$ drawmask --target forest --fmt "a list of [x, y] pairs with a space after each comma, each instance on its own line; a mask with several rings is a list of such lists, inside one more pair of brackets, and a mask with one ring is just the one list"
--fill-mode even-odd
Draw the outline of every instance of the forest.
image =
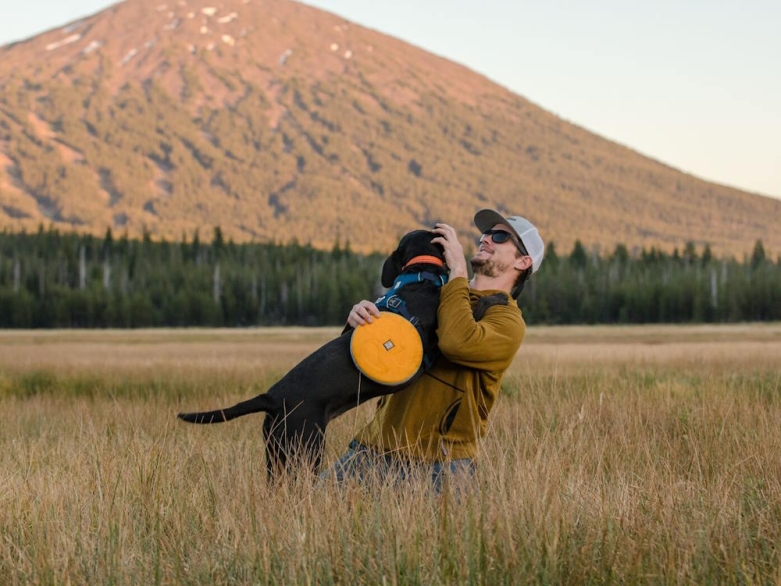
[[[351, 306], [360, 299], [373, 299], [383, 293], [379, 278], [384, 253], [360, 254], [351, 250], [349, 241], [335, 242], [331, 250], [319, 250], [308, 244], [237, 243], [225, 239], [219, 226], [204, 240], [197, 232], [176, 242], [153, 240], [148, 232], [139, 240], [114, 236], [109, 229], [103, 238], [40, 227], [36, 234], [0, 232], [0, 328], [246, 327], [276, 325], [325, 326], [342, 324]], [[772, 260], [758, 239], [751, 254], [740, 259], [715, 257], [707, 244], [699, 250], [691, 241], [669, 254], [657, 248], [631, 250], [622, 244], [603, 254], [577, 240], [568, 254], [558, 252], [554, 243], [549, 243], [543, 265], [529, 282], [518, 300], [528, 324], [720, 323], [781, 320], [781, 257]]]

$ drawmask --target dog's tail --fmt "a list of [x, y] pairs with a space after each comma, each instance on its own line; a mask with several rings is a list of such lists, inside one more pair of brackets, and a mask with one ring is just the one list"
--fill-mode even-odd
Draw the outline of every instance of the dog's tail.
[[179, 413], [177, 417], [189, 423], [202, 424], [222, 423], [248, 414], [260, 412], [268, 412], [274, 408], [273, 401], [268, 395], [264, 393], [228, 408], [211, 411], [188, 413]]

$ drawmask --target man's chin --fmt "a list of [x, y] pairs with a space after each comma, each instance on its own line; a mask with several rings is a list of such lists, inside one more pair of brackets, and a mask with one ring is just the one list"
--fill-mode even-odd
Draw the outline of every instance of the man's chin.
[[488, 259], [475, 256], [470, 261], [472, 269], [475, 274], [479, 274], [487, 276], [494, 276], [494, 264]]

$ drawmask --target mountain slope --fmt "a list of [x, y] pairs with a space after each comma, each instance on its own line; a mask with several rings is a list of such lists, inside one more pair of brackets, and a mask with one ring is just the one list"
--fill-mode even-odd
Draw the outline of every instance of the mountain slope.
[[561, 250], [568, 250], [576, 238], [609, 251], [614, 245], [680, 247], [685, 241], [708, 242], [716, 252], [743, 255], [760, 237], [771, 254], [781, 250], [781, 202], [699, 180], [566, 122], [468, 69], [336, 16], [289, 0], [223, 0], [218, 4], [188, 0], [127, 0], [91, 17], [0, 50], [0, 228], [35, 230], [40, 223], [102, 234], [107, 227], [139, 236], [146, 229], [154, 236], [178, 239], [199, 229], [203, 238], [217, 225], [232, 239], [312, 242], [317, 247], [330, 247], [337, 238], [358, 250], [389, 249], [400, 233], [443, 219], [472, 234], [471, 214], [483, 205], [528, 215]]

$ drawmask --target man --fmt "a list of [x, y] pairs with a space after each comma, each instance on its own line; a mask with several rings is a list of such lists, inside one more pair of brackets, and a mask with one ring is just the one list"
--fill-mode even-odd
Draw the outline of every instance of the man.
[[[382, 398], [372, 421], [357, 434], [346, 454], [322, 477], [340, 481], [352, 477], [360, 480], [393, 478], [400, 479], [419, 474], [429, 478], [439, 492], [446, 477], [469, 478], [474, 475], [479, 439], [485, 434], [488, 415], [499, 393], [502, 376], [516, 355], [525, 334], [525, 323], [515, 300], [528, 277], [539, 269], [544, 253], [544, 245], [536, 228], [527, 219], [517, 216], [505, 217], [493, 210], [485, 209], [475, 214], [474, 222], [482, 234], [477, 254], [470, 260], [474, 275], [470, 283], [463, 248], [453, 227], [439, 222], [433, 230], [438, 236], [431, 241], [442, 245], [450, 279], [442, 288], [438, 316], [438, 336], [441, 355], [429, 372], [405, 390]], [[355, 305], [348, 316], [348, 325], [358, 328], [380, 314], [374, 303], [364, 300]], [[472, 310], [480, 298], [500, 294], [508, 303], [491, 306], [480, 321], [474, 321]]]

